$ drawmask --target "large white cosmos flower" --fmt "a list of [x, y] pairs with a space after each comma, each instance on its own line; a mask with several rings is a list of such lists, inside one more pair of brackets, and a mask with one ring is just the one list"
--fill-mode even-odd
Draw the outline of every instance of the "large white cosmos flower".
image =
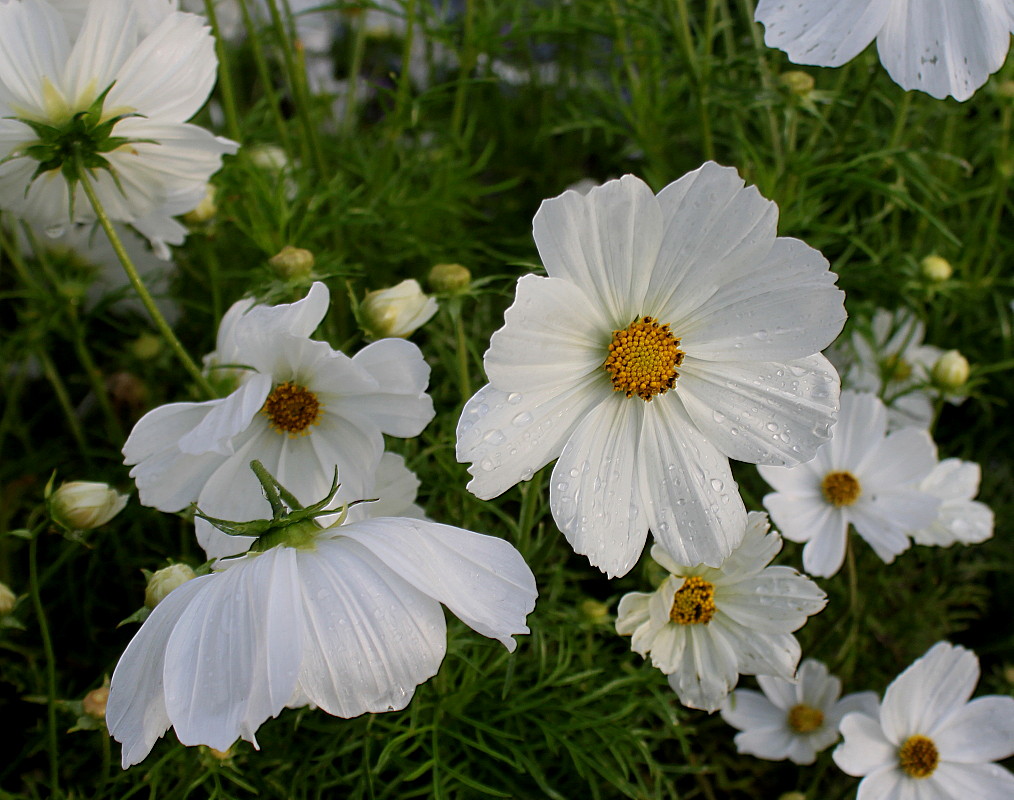
[[493, 498], [556, 458], [549, 501], [555, 521], [576, 551], [611, 576], [625, 574], [641, 555], [649, 527], [671, 556], [681, 563], [718, 565], [732, 552], [744, 530], [746, 513], [727, 459], [788, 466], [810, 458], [828, 435], [838, 402], [838, 373], [819, 352], [835, 338], [845, 319], [842, 294], [822, 254], [796, 239], [776, 238], [777, 207], [743, 182], [735, 170], [708, 163], [655, 194], [633, 175], [611, 181], [583, 196], [574, 190], [542, 203], [534, 221], [534, 237], [549, 277], [525, 276], [518, 281], [516, 298], [484, 357], [489, 383], [466, 404], [458, 425], [457, 459], [471, 462], [469, 490], [483, 499]]
[[879, 58], [893, 80], [907, 90], [919, 89], [941, 100], [949, 95], [960, 101], [968, 100], [1005, 61], [1014, 24], [1014, 9], [1008, 0], [857, 0], [759, 0], [754, 18], [765, 26], [765, 43], [785, 51], [793, 63], [833, 67], [841, 66], [859, 54], [876, 38]]
[[[201, 17], [173, 10], [169, 2], [121, 0], [91, 0], [80, 19], [80, 3], [65, 3], [64, 13], [42, 0], [14, 0], [0, 5], [0, 118], [0, 207], [44, 227], [56, 236], [74, 222], [93, 222], [96, 217], [79, 184], [75, 190], [72, 220], [68, 179], [61, 168], [74, 149], [93, 154], [108, 135], [114, 149], [97, 151], [106, 166], [86, 169], [102, 203], [112, 220], [129, 223], [149, 239], [163, 257], [168, 257], [167, 244], [181, 244], [187, 231], [171, 217], [193, 209], [205, 195], [208, 178], [220, 167], [222, 154], [235, 152], [237, 145], [185, 122], [202, 107], [214, 83], [216, 70], [213, 40]], [[29, 122], [59, 130], [56, 141], [40, 150], [44, 139]], [[108, 89], [97, 118], [81, 117]], [[122, 116], [107, 132], [101, 126]]]
[[989, 695], [969, 701], [979, 677], [979, 664], [974, 652], [940, 641], [896, 678], [887, 689], [878, 714], [853, 713], [846, 716], [840, 725], [844, 740], [832, 754], [837, 765], [849, 775], [862, 776], [856, 800], [1008, 800], [1014, 796], [1014, 774], [992, 762], [1014, 755], [1014, 698]]
[[763, 503], [786, 538], [806, 544], [803, 551], [803, 568], [810, 574], [825, 577], [835, 575], [844, 561], [848, 527], [850, 523], [886, 564], [910, 546], [910, 534], [927, 527], [936, 520], [940, 500], [919, 486], [936, 465], [936, 447], [926, 430], [908, 427], [887, 435], [887, 411], [876, 395], [846, 391], [841, 394], [841, 411], [832, 440], [821, 447], [813, 461], [790, 468], [758, 466], [760, 474], [776, 491], [763, 497]]
[[215, 572], [183, 583], [156, 606], [119, 661], [112, 678], [106, 716], [109, 732], [123, 744], [123, 768], [145, 759], [157, 739], [172, 725], [182, 743], [225, 750], [239, 737], [256, 744], [255, 729], [285, 708], [311, 704], [339, 717], [403, 709], [409, 702], [416, 686], [436, 674], [446, 649], [446, 629], [441, 603], [480, 634], [500, 640], [511, 652], [517, 647], [512, 635], [529, 632], [524, 619], [533, 610], [537, 593], [534, 578], [520, 554], [503, 540], [428, 521], [383, 517], [322, 530], [309, 542], [299, 546], [282, 545], [215, 564]]
[[841, 680], [829, 672], [825, 664], [809, 658], [801, 664], [796, 681], [770, 676], [758, 676], [757, 681], [763, 692], [736, 688], [722, 705], [721, 715], [727, 723], [740, 730], [734, 740], [738, 752], [769, 760], [789, 760], [802, 765], [812, 764], [818, 754], [839, 739], [839, 723], [846, 714], [857, 711], [875, 714], [878, 706], [878, 697], [872, 692], [860, 692], [841, 698]]
[[680, 566], [658, 545], [652, 546], [651, 557], [671, 573], [654, 593], [628, 593], [620, 601], [615, 628], [620, 635], [632, 635], [631, 648], [646, 658], [650, 653], [653, 665], [668, 675], [669, 683], [684, 705], [709, 711], [718, 709], [729, 692], [736, 686], [739, 674], [772, 675], [793, 681], [800, 654], [799, 642], [791, 634], [825, 606], [826, 596], [812, 580], [785, 566], [767, 566], [782, 547], [781, 536], [768, 530], [767, 516], [762, 512], [750, 512], [741, 545], [717, 568]]
[[[256, 458], [304, 504], [325, 495], [337, 465], [343, 483], [336, 502], [375, 497], [375, 475], [383, 453], [383, 434], [407, 438], [419, 434], [434, 415], [432, 401], [425, 392], [430, 371], [416, 345], [396, 338], [372, 343], [351, 358], [309, 337], [324, 317], [329, 303], [328, 289], [318, 281], [303, 300], [288, 305], [251, 307], [249, 301], [242, 301], [225, 315], [214, 362], [248, 367], [236, 372], [242, 384], [226, 398], [202, 402], [173, 403], [151, 410], [135, 426], [122, 449], [143, 504], [173, 513], [194, 502], [210, 517], [244, 521], [268, 514], [268, 505], [248, 465]], [[232, 536], [232, 548], [213, 550], [219, 556], [243, 552], [250, 541]], [[208, 522], [198, 520], [199, 539], [206, 544], [213, 538]]]

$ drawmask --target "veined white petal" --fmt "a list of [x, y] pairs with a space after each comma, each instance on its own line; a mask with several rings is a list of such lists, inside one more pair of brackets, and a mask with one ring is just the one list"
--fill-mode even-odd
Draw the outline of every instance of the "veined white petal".
[[998, 764], [988, 763], [950, 763], [942, 762], [931, 777], [946, 794], [946, 798], [979, 798], [991, 800], [1004, 800], [1014, 795], [1014, 774]]
[[[118, 70], [137, 46], [139, 33], [137, 22], [130, 0], [107, 0], [103, 2], [93, 2], [88, 5], [82, 28], [64, 67], [61, 82], [70, 105], [86, 108], [96, 97], [116, 80]], [[122, 112], [114, 106], [108, 105], [108, 98], [103, 110], [107, 116]]]
[[235, 302], [221, 319], [216, 347], [216, 354], [220, 363], [238, 363], [243, 351], [243, 340], [248, 335], [269, 338], [280, 333], [303, 338], [310, 337], [323, 320], [329, 305], [329, 291], [323, 282], [315, 281], [305, 297], [293, 303], [273, 305], [255, 305], [252, 297]]
[[875, 0], [852, 0], [845, 2], [838, 0], [759, 0], [754, 18], [765, 26], [765, 44], [785, 51], [793, 63], [837, 67], [849, 61], [865, 49], [881, 31], [890, 11], [898, 4]]
[[576, 552], [587, 556], [590, 562], [611, 577], [625, 575], [636, 562], [644, 546], [649, 522], [642, 510], [642, 487], [638, 464], [643, 455], [637, 448], [643, 416], [642, 401], [614, 395], [598, 404], [579, 422], [559, 457], [551, 478], [550, 505], [555, 522]]
[[764, 569], [762, 573], [733, 583], [722, 583], [716, 596], [716, 603], [720, 602], [720, 611], [748, 631], [763, 633], [784, 633], [794, 631], [803, 625], [808, 617], [823, 609], [827, 601], [825, 593], [812, 581], [786, 566], [775, 566]]
[[886, 738], [877, 720], [862, 713], [855, 712], [846, 715], [839, 726], [845, 740], [833, 751], [833, 760], [847, 775], [862, 776], [884, 768], [897, 769], [897, 750], [898, 744]]
[[647, 312], [642, 308], [651, 272], [649, 268], [658, 255], [663, 229], [663, 216], [658, 201], [647, 184], [631, 174], [592, 189], [586, 196], [569, 190], [558, 197], [543, 201], [533, 221], [534, 238], [549, 276], [568, 280], [580, 287], [611, 320], [613, 328], [622, 328], [636, 317]]
[[718, 710], [726, 696], [738, 683], [737, 658], [735, 651], [722, 633], [714, 630], [700, 630], [704, 626], [688, 625], [683, 627], [688, 641], [682, 657], [682, 663], [677, 670], [668, 676], [668, 681], [684, 705], [710, 712]]
[[[764, 729], [771, 732], [785, 725], [785, 709], [774, 705], [766, 694], [747, 689], [737, 689], [727, 697], [721, 708], [721, 716], [729, 724], [741, 730], [752, 729]], [[757, 755], [739, 746], [737, 736], [737, 747], [740, 752]], [[778, 679], [767, 679], [773, 682]]]
[[479, 633], [498, 640], [512, 652], [517, 645], [512, 635], [529, 632], [523, 620], [534, 609], [537, 592], [534, 577], [519, 552], [504, 540], [433, 522], [400, 518], [376, 518], [346, 525], [334, 533], [355, 540], [411, 585], [446, 606], [457, 616]]
[[945, 761], [967, 763], [1002, 760], [1014, 754], [1014, 698], [1003, 696], [987, 696], [973, 700], [941, 721], [928, 733]]
[[177, 445], [182, 453], [189, 455], [197, 455], [210, 452], [226, 456], [231, 455], [235, 450], [233, 440], [237, 435], [248, 428], [255, 416], [261, 409], [271, 389], [272, 381], [270, 375], [256, 374], [230, 395], [215, 403], [194, 428], [179, 438]]
[[[649, 603], [653, 593], [631, 592], [622, 597], [618, 606], [615, 627], [618, 635], [633, 635], [636, 630], [650, 621]], [[635, 652], [644, 653], [636, 647], [631, 647]]]
[[[861, 781], [857, 790], [856, 800], [882, 800], [887, 797], [896, 800], [922, 800], [916, 794], [917, 790], [915, 785], [898, 769], [896, 763], [891, 766], [881, 768], [869, 774]], [[931, 798], [931, 800], [944, 800], [941, 798]]]
[[928, 476], [937, 462], [937, 453], [935, 444], [927, 431], [911, 428], [905, 428], [888, 435], [878, 447], [869, 447], [869, 454], [857, 467], [857, 475], [863, 484], [880, 493], [902, 488], [916, 489], [918, 483]]
[[832, 439], [817, 456], [825, 458], [832, 470], [855, 472], [864, 462], [868, 462], [870, 454], [884, 437], [886, 429], [886, 411], [882, 402], [874, 394], [846, 391], [841, 393], [838, 421], [832, 430]]
[[[383, 432], [393, 436], [410, 437], [418, 435], [435, 416], [432, 400], [426, 392], [430, 371], [417, 345], [402, 339], [382, 339], [360, 350], [353, 358], [353, 363], [378, 381], [379, 391], [375, 394], [365, 395], [356, 402], [356, 414], [369, 419]], [[351, 411], [354, 400], [350, 397], [343, 406], [347, 414]]]
[[830, 431], [838, 405], [839, 383], [837, 373], [826, 358], [818, 354], [786, 363], [727, 362], [701, 362], [687, 355], [682, 367], [677, 389], [687, 413], [704, 435], [726, 456], [742, 461], [779, 466], [791, 466], [811, 459], [822, 444], [830, 439]]
[[710, 624], [718, 626], [735, 651], [737, 658], [736, 669], [738, 673], [774, 675], [789, 680], [793, 679], [801, 653], [800, 645], [794, 636], [789, 633], [770, 633], [765, 631], [762, 636], [734, 622], [725, 615], [717, 615]]
[[59, 87], [63, 64], [71, 50], [71, 44], [59, 13], [46, 3], [34, 0], [0, 4], [0, 105], [20, 116], [44, 120], [51, 108], [43, 92], [44, 80], [54, 87]]

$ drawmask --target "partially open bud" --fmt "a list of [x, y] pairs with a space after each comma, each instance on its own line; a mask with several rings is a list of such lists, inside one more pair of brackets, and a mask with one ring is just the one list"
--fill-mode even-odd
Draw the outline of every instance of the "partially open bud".
[[410, 278], [393, 287], [368, 293], [360, 306], [361, 323], [370, 339], [378, 339], [388, 337], [406, 337], [423, 325], [436, 313], [438, 306], [435, 299], [424, 294], [418, 282]]
[[6, 584], [0, 582], [0, 616], [8, 614], [12, 611], [15, 605], [17, 596]]
[[184, 216], [184, 221], [190, 225], [200, 225], [212, 221], [216, 215], [218, 210], [217, 203], [217, 191], [214, 184], [208, 183], [206, 187], [206, 191], [204, 196], [195, 208], [188, 212]]
[[290, 162], [287, 155], [283, 149], [275, 145], [256, 145], [244, 149], [254, 165], [267, 171], [277, 173], [287, 168]]
[[69, 530], [91, 530], [105, 524], [120, 512], [127, 503], [128, 495], [119, 493], [104, 483], [83, 481], [74, 481], [62, 484], [48, 499], [50, 516], [57, 524]]
[[145, 592], [145, 606], [150, 609], [154, 609], [168, 594], [182, 584], [196, 576], [194, 570], [186, 564], [177, 563], [156, 571], [148, 580]]
[[942, 354], [932, 368], [931, 376], [934, 384], [941, 389], [950, 392], [957, 391], [967, 383], [970, 375], [970, 365], [966, 358], [957, 350], [950, 350]]
[[82, 704], [84, 713], [90, 717], [97, 720], [101, 720], [105, 718], [106, 709], [109, 693], [108, 685], [91, 690], [84, 698]]
[[294, 280], [309, 277], [315, 264], [315, 258], [312, 252], [308, 250], [287, 245], [278, 253], [269, 259], [269, 264], [280, 279], [287, 280]]
[[949, 262], [945, 259], [937, 255], [932, 255], [924, 257], [920, 263], [922, 276], [927, 280], [933, 282], [942, 282], [947, 280], [953, 275], [953, 269]]
[[428, 278], [429, 285], [434, 291], [446, 293], [457, 293], [462, 291], [470, 285], [471, 279], [471, 272], [461, 264], [436, 264], [430, 271]]
[[809, 73], [799, 70], [793, 70], [782, 73], [779, 77], [779, 80], [789, 91], [798, 96], [805, 96], [810, 94], [813, 90], [815, 86], [815, 79]]

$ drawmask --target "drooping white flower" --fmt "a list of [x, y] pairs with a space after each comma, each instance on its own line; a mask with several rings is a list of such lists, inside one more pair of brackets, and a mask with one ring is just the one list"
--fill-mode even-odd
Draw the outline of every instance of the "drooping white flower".
[[878, 707], [878, 697], [872, 692], [854, 693], [841, 698], [841, 680], [830, 673], [824, 663], [808, 658], [801, 665], [795, 682], [772, 676], [758, 676], [757, 680], [763, 692], [737, 688], [726, 699], [721, 708], [721, 715], [726, 722], [741, 731], [734, 739], [738, 752], [769, 760], [790, 760], [799, 765], [813, 764], [818, 754], [839, 739], [838, 725], [845, 714], [855, 711], [875, 714]]
[[[383, 451], [383, 434], [401, 437], [416, 436], [434, 416], [432, 401], [425, 392], [430, 370], [416, 345], [396, 338], [373, 343], [351, 358], [310, 337], [326, 313], [329, 302], [328, 289], [318, 281], [303, 300], [288, 305], [251, 307], [245, 300], [226, 313], [212, 363], [246, 366], [234, 374], [242, 383], [226, 398], [196, 403], [172, 403], [152, 410], [135, 425], [122, 450], [143, 503], [171, 513], [194, 503], [208, 516], [238, 521], [268, 514], [268, 505], [248, 465], [256, 458], [305, 504], [325, 494], [338, 467], [343, 486], [335, 503], [374, 496], [374, 481]], [[217, 556], [245, 551], [247, 543], [238, 542], [230, 553], [216, 551]]]
[[622, 635], [632, 635], [631, 648], [646, 658], [650, 653], [653, 665], [668, 676], [669, 683], [683, 704], [711, 712], [719, 708], [742, 674], [773, 675], [792, 681], [800, 655], [799, 643], [791, 634], [825, 606], [826, 596], [813, 581], [786, 566], [767, 566], [783, 545], [775, 531], [769, 533], [767, 516], [761, 512], [750, 512], [741, 545], [717, 568], [680, 566], [658, 545], [652, 546], [651, 557], [671, 573], [654, 593], [629, 593], [620, 600], [615, 630]]
[[964, 0], [958, 4], [947, 0], [759, 0], [754, 18], [765, 26], [765, 43], [785, 51], [793, 63], [832, 67], [844, 65], [876, 39], [879, 58], [893, 80], [906, 90], [919, 89], [941, 100], [949, 95], [960, 101], [968, 100], [1004, 62], [1009, 48], [1012, 20], [1009, 0]]
[[846, 391], [841, 394], [841, 411], [831, 441], [821, 447], [812, 461], [793, 467], [757, 467], [761, 475], [776, 491], [763, 497], [763, 504], [786, 539], [806, 543], [803, 552], [803, 566], [807, 573], [824, 577], [835, 575], [844, 561], [848, 528], [850, 524], [886, 564], [910, 546], [910, 535], [935, 521], [940, 501], [919, 486], [936, 464], [936, 447], [926, 430], [906, 427], [887, 435], [887, 411], [876, 395]]
[[285, 708], [311, 704], [339, 717], [404, 709], [417, 686], [436, 673], [446, 650], [446, 629], [441, 603], [476, 631], [515, 649], [514, 635], [529, 632], [524, 620], [534, 607], [537, 593], [534, 578], [518, 551], [503, 540], [428, 521], [384, 517], [323, 530], [302, 546], [281, 545], [217, 564], [213, 573], [185, 582], [159, 603], [126, 649], [112, 677], [106, 720], [111, 735], [123, 744], [123, 768], [145, 759], [157, 739], [172, 725], [181, 743], [225, 750], [239, 737], [256, 744], [255, 729]]
[[525, 276], [518, 281], [516, 298], [484, 357], [489, 383], [466, 404], [458, 425], [457, 458], [471, 463], [469, 490], [483, 499], [493, 498], [556, 458], [549, 491], [553, 517], [575, 550], [611, 576], [625, 574], [640, 556], [649, 528], [673, 558], [683, 563], [718, 565], [732, 552], [744, 530], [746, 513], [727, 459], [788, 466], [810, 458], [827, 436], [837, 404], [839, 376], [819, 351], [829, 344], [844, 323], [843, 295], [821, 254], [796, 239], [776, 238], [777, 207], [731, 170], [710, 162], [655, 194], [633, 175], [609, 182], [583, 196], [573, 190], [543, 203], [534, 220], [534, 236], [549, 277]]
[[844, 740], [832, 754], [837, 765], [848, 774], [863, 777], [858, 789], [857, 800], [972, 800], [1007, 800], [1014, 796], [1014, 774], [992, 762], [1014, 755], [1014, 698], [990, 695], [969, 701], [979, 677], [979, 662], [974, 652], [941, 641], [899, 675], [887, 689], [877, 714], [853, 713], [846, 715], [840, 726]]
[[[0, 6], [0, 118], [0, 207], [58, 234], [74, 223], [95, 221], [95, 215], [79, 184], [74, 191], [72, 219], [67, 169], [77, 169], [68, 155], [75, 149], [98, 161], [83, 166], [111, 219], [130, 224], [150, 240], [162, 257], [168, 257], [167, 244], [181, 244], [187, 231], [172, 217], [193, 209], [204, 196], [209, 176], [220, 167], [222, 155], [235, 152], [237, 145], [185, 122], [202, 107], [215, 81], [216, 63], [212, 38], [200, 17], [173, 10], [169, 3], [104, 0], [89, 3], [77, 32], [74, 23], [75, 4], [69, 4], [65, 14], [42, 0], [13, 0]], [[40, 126], [49, 126], [52, 140], [47, 142]], [[97, 103], [102, 111], [91, 115]]]
[[993, 535], [994, 515], [989, 506], [973, 499], [978, 492], [981, 474], [980, 466], [976, 463], [950, 458], [939, 462], [932, 471], [920, 484], [920, 490], [941, 500], [936, 519], [928, 526], [912, 533], [912, 538], [917, 544], [948, 547], [957, 542], [964, 544], [982, 543]]

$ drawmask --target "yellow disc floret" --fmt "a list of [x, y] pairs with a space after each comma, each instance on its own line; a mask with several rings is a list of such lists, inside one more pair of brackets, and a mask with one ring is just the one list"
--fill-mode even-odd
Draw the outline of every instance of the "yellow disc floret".
[[820, 728], [824, 722], [824, 713], [819, 709], [808, 706], [804, 704], [797, 704], [788, 711], [787, 718], [787, 722], [790, 728], [796, 732], [801, 733], [810, 733]]
[[717, 610], [714, 601], [715, 588], [713, 584], [697, 576], [692, 576], [685, 579], [684, 583], [675, 593], [669, 616], [672, 622], [683, 625], [698, 624], [706, 624], [712, 619]]
[[821, 484], [821, 490], [826, 501], [837, 508], [854, 504], [858, 499], [862, 492], [859, 480], [848, 471], [835, 471], [826, 474]]
[[907, 738], [898, 751], [899, 765], [906, 774], [914, 778], [925, 778], [931, 775], [936, 769], [939, 763], [939, 753], [934, 742], [927, 737], [920, 735], [914, 735]]
[[271, 428], [279, 433], [283, 433], [293, 437], [308, 434], [311, 426], [319, 422], [323, 407], [314, 393], [301, 385], [287, 381], [276, 386], [265, 401], [262, 411], [267, 417]]
[[679, 348], [680, 340], [673, 335], [668, 324], [660, 325], [654, 317], [645, 316], [635, 320], [624, 329], [614, 331], [609, 348], [609, 353], [603, 365], [610, 376], [614, 390], [624, 392], [628, 398], [635, 395], [646, 401], [673, 388], [679, 375], [676, 368], [683, 363], [684, 353]]

